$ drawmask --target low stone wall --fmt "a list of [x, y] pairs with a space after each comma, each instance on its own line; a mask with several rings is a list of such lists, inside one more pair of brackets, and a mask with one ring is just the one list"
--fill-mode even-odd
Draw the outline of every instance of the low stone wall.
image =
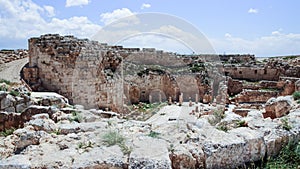
[[21, 49], [19, 50], [1, 50], [0, 53], [0, 64], [6, 63], [16, 60], [28, 57], [28, 51], [24, 49], [25, 50], [21, 50]]
[[275, 81], [279, 80], [279, 75], [280, 77], [282, 70], [280, 69], [272, 68], [254, 67], [250, 67], [252, 66], [247, 67], [240, 65], [232, 67], [233, 66], [226, 66], [224, 67], [225, 75], [227, 75], [234, 79], [246, 80], [253, 81], [267, 80], [271, 81]]
[[278, 95], [279, 94], [275, 91], [271, 91], [255, 90], [243, 90], [240, 94], [236, 95], [236, 97], [234, 99], [235, 102], [242, 103], [266, 103], [269, 99], [273, 97], [277, 97]]

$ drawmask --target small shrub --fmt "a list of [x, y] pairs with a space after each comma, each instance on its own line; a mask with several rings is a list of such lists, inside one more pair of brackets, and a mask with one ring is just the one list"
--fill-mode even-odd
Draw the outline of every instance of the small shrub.
[[12, 134], [13, 134], [13, 133], [15, 130], [15, 128], [12, 128], [8, 129], [3, 130], [5, 131], [0, 132], [0, 136], [2, 136], [6, 137]]
[[216, 127], [217, 129], [222, 131], [227, 132], [228, 130], [228, 129], [227, 125], [223, 124], [221, 125]]
[[214, 126], [222, 120], [225, 116], [222, 110], [215, 110], [213, 113], [214, 118], [210, 119], [208, 119], [208, 122], [212, 125]]
[[124, 153], [122, 154], [130, 154], [132, 151], [132, 147], [129, 147], [124, 144], [126, 143], [123, 143], [118, 146], [120, 147], [122, 152]]
[[124, 143], [125, 139], [119, 132], [113, 131], [109, 131], [108, 133], [104, 134], [102, 140], [103, 138], [103, 141], [107, 146], [120, 145]]
[[159, 138], [160, 133], [153, 131], [149, 131], [151, 132], [147, 135], [150, 137], [155, 138]]
[[10, 95], [15, 96], [15, 97], [20, 95], [20, 93], [18, 91], [12, 90], [9, 92]]
[[125, 138], [119, 133], [115, 131], [109, 131], [108, 133], [104, 134], [102, 140], [103, 138], [103, 143], [108, 146], [118, 145], [123, 153], [124, 154], [130, 154], [132, 150], [132, 148], [127, 146], [126, 146], [125, 142]]
[[85, 149], [91, 147], [92, 147], [92, 143], [93, 142], [89, 141], [85, 143], [84, 142], [80, 142], [78, 145], [78, 148], [81, 149]]
[[8, 85], [12, 84], [11, 83], [10, 81], [4, 79], [0, 79], [0, 83], [4, 83]]
[[300, 98], [300, 91], [297, 91], [293, 93], [293, 96], [294, 100], [299, 100]]
[[286, 130], [289, 131], [291, 128], [292, 130], [292, 128], [289, 123], [287, 118], [283, 118], [282, 120], [281, 118], [281, 127]]
[[236, 122], [237, 127], [248, 127], [248, 125], [246, 121], [245, 120], [241, 120], [241, 121]]

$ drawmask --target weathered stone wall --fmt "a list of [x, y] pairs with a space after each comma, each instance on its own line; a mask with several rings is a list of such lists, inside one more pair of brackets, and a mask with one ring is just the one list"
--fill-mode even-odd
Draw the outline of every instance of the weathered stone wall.
[[39, 38], [31, 38], [29, 41], [29, 52], [30, 58], [29, 67], [24, 69], [25, 80], [32, 82], [37, 82], [41, 84], [41, 86], [47, 90], [57, 92], [63, 95], [69, 99], [72, 104], [81, 104], [89, 108], [106, 108], [115, 109], [123, 106], [123, 86], [121, 81], [119, 65], [122, 60], [118, 53], [114, 53], [107, 48], [96, 42], [92, 41], [77, 39], [71, 36], [48, 35], [44, 35]]
[[233, 78], [234, 79], [239, 79], [244, 80], [255, 81], [264, 80], [275, 81], [279, 80], [280, 74], [281, 76], [281, 71], [280, 69], [272, 68], [254, 67], [239, 66], [237, 67], [227, 66], [223, 69], [225, 69], [225, 75], [227, 75]]
[[[209, 70], [205, 68], [206, 61], [215, 61], [219, 63], [219, 55], [180, 55], [173, 53], [160, 51], [150, 48], [140, 50], [136, 48], [124, 48], [121, 46], [110, 46], [85, 39], [78, 39], [72, 36], [63, 36], [51, 35], [43, 35], [38, 38], [33, 38], [29, 39], [29, 63], [23, 70], [23, 77], [28, 84], [36, 91], [42, 90], [58, 92], [69, 99], [70, 103], [83, 105], [87, 108], [108, 108], [115, 111], [122, 112], [124, 103], [152, 102], [161, 101], [166, 101], [170, 96], [174, 101], [178, 101], [180, 93], [183, 93], [183, 100], [188, 101], [189, 99], [196, 100], [196, 95], [200, 101], [212, 102], [213, 97], [208, 95], [214, 95], [214, 98], [218, 93], [219, 82], [223, 79], [216, 76], [222, 76], [222, 74], [213, 69]], [[154, 69], [151, 73], [144, 75], [138, 74], [154, 66], [159, 68]]]

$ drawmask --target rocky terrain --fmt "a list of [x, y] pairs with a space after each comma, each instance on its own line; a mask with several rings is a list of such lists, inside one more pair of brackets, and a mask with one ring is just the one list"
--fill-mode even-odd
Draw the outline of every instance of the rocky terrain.
[[[2, 135], [0, 143], [0, 151], [1, 155], [0, 168], [126, 168], [234, 168], [259, 161], [267, 157], [276, 155], [284, 145], [291, 141], [297, 142], [300, 137], [300, 106], [291, 96], [281, 97], [269, 100], [267, 104], [277, 105], [258, 110], [254, 109], [249, 110], [247, 114], [242, 116], [233, 112], [235, 105], [230, 105], [223, 114], [224, 107], [216, 105], [210, 105], [199, 103], [193, 103], [184, 102], [181, 107], [175, 104], [165, 106], [146, 121], [139, 121], [119, 118], [116, 113], [93, 109], [85, 110], [83, 106], [77, 105], [73, 106], [68, 104], [67, 99], [55, 93], [31, 92], [18, 88], [19, 93], [16, 97], [10, 92], [1, 91], [1, 108], [7, 107], [0, 115]], [[263, 115], [268, 109], [272, 109], [277, 117], [276, 111], [285, 112], [284, 116], [272, 119]], [[18, 105], [20, 98], [24, 98], [25, 108], [16, 113], [10, 105]]]
[[[71, 104], [67, 98], [54, 92], [35, 92], [26, 84], [11, 82], [4, 75], [0, 83], [0, 168], [128, 168], [132, 169], [171, 168], [246, 168], [250, 166], [262, 167], [262, 163], [270, 157], [277, 156], [283, 146], [293, 142], [297, 143], [300, 139], [300, 80], [299, 65], [300, 59], [296, 57], [286, 59], [280, 58], [273, 58], [258, 62], [252, 56], [245, 59], [223, 56], [224, 71], [226, 76], [228, 88], [222, 88], [225, 92], [224, 102], [212, 101], [203, 101], [196, 97], [186, 98], [180, 94], [178, 100], [167, 99], [154, 102], [140, 102], [129, 106], [131, 112], [126, 114], [95, 108], [90, 108], [75, 104]], [[153, 80], [162, 78], [155, 70], [148, 78]], [[257, 70], [257, 76], [240, 76], [251, 71], [254, 75]], [[273, 76], [273, 67], [278, 73]], [[10, 70], [17, 70], [10, 66]], [[52, 62], [46, 62], [46, 66]], [[108, 62], [114, 64], [113, 60]], [[263, 68], [267, 70], [266, 75]]]

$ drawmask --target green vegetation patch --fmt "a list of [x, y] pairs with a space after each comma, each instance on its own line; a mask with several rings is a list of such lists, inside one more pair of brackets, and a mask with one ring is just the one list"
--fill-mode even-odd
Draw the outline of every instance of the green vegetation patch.
[[265, 165], [265, 167], [263, 168], [270, 169], [296, 169], [300, 167], [300, 142], [296, 143], [289, 142], [286, 146], [283, 147], [278, 156], [277, 156], [273, 158], [269, 158], [269, 159]]
[[0, 83], [4, 83], [8, 85], [12, 84], [11, 83], [10, 81], [4, 79], [0, 79]]
[[159, 138], [160, 133], [154, 131], [150, 131], [150, 132], [147, 136], [154, 138]]
[[110, 131], [106, 133], [105, 133], [102, 138], [103, 139], [103, 143], [108, 146], [112, 146], [117, 145], [121, 148], [121, 151], [125, 154], [130, 154], [132, 150], [132, 148], [127, 146], [126, 147], [125, 140], [126, 140], [124, 136], [122, 136], [119, 132], [115, 131]]
[[300, 91], [297, 91], [293, 93], [293, 96], [294, 100], [299, 100], [300, 98]]
[[13, 134], [14, 130], [15, 132], [15, 128], [12, 128], [8, 129], [3, 130], [5, 131], [0, 132], [0, 136], [4, 136], [5, 137], [10, 135]]

